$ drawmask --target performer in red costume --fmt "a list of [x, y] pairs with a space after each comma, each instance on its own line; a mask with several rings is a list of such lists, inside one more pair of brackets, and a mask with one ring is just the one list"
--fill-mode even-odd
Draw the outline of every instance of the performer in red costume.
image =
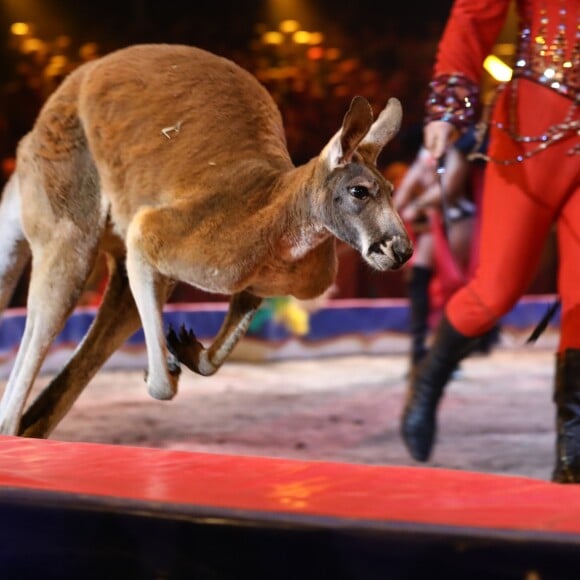
[[[580, 483], [580, 119], [580, 0], [517, 0], [519, 35], [513, 78], [498, 95], [491, 117], [488, 157], [483, 196], [479, 266], [469, 282], [450, 299], [428, 355], [411, 377], [401, 427], [402, 436], [411, 455], [421, 462], [429, 459], [436, 437], [436, 410], [450, 376], [457, 364], [469, 351], [477, 337], [492, 328], [526, 291], [536, 271], [543, 247], [552, 225], [556, 224], [559, 254], [558, 289], [561, 301], [561, 335], [556, 358], [555, 401], [557, 409], [556, 459], [553, 481]], [[478, 96], [484, 58], [489, 54], [502, 27], [510, 4], [510, 0], [456, 0], [439, 45], [424, 129], [424, 145], [436, 159], [441, 158], [454, 139], [478, 117]]]

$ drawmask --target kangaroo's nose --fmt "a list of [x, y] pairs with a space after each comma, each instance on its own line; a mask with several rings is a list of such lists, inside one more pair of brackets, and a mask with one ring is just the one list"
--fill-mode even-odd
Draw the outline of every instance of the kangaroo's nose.
[[392, 249], [394, 256], [397, 261], [399, 266], [402, 265], [410, 259], [413, 253], [414, 248], [409, 238], [397, 235], [392, 237]]

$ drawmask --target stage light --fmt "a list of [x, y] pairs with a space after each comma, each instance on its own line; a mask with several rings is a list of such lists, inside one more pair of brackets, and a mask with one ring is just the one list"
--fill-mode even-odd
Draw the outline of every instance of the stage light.
[[497, 81], [502, 82], [506, 82], [510, 80], [512, 76], [512, 69], [500, 59], [494, 55], [490, 55], [485, 58], [483, 66], [485, 70]]

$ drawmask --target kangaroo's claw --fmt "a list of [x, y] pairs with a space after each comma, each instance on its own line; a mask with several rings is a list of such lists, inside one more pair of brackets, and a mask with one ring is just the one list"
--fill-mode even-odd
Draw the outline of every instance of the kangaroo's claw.
[[180, 362], [193, 371], [199, 373], [200, 353], [205, 350], [203, 345], [197, 339], [192, 329], [188, 330], [182, 325], [178, 336], [170, 325], [166, 338], [168, 349], [176, 358]]

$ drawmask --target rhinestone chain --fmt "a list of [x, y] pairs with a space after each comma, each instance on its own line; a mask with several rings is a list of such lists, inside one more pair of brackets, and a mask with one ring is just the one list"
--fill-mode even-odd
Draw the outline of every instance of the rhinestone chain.
[[[573, 102], [564, 120], [560, 123], [550, 126], [542, 135], [532, 136], [521, 136], [516, 127], [517, 83], [517, 78], [512, 81], [511, 86], [509, 121], [507, 128], [503, 123], [492, 121], [491, 126], [504, 132], [517, 143], [538, 143], [537, 147], [510, 159], [498, 159], [483, 153], [470, 153], [469, 160], [481, 159], [505, 166], [517, 164], [526, 160], [558, 142], [564, 139], [573, 137], [575, 133], [580, 136], [580, 121], [577, 117], [576, 112], [578, 104]], [[489, 124], [483, 119], [478, 125], [477, 134], [483, 135]], [[580, 143], [567, 150], [567, 155], [573, 155], [580, 154]], [[504, 85], [501, 90], [505, 89]]]

